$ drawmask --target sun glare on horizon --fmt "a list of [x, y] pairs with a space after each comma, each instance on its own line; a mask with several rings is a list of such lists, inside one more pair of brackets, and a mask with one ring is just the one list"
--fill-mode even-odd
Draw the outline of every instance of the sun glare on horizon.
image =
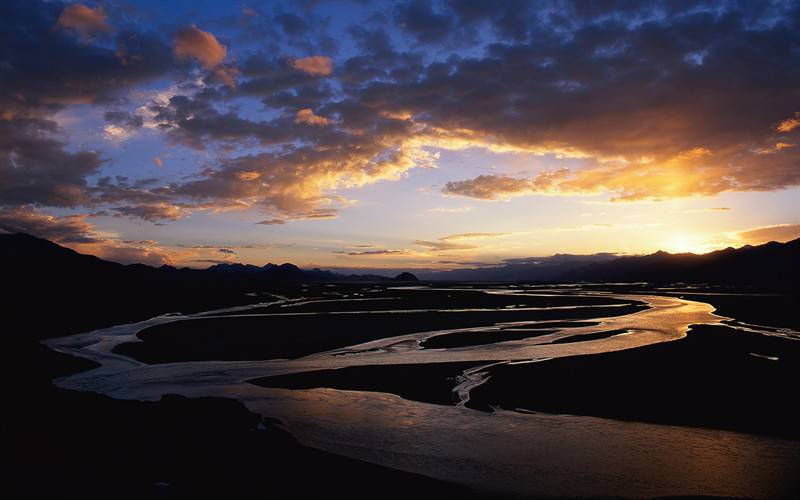
[[663, 242], [665, 251], [672, 253], [687, 253], [702, 254], [714, 250], [697, 235], [679, 233], [671, 236]]

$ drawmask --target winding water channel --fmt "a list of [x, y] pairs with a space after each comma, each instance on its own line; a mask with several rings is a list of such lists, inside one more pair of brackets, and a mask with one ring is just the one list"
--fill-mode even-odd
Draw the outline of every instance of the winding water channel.
[[[493, 491], [523, 494], [580, 496], [584, 495], [649, 497], [663, 495], [712, 495], [768, 497], [778, 493], [771, 488], [797, 469], [800, 459], [800, 442], [715, 430], [629, 422], [589, 417], [499, 410], [489, 413], [464, 408], [470, 390], [486, 379], [485, 367], [497, 363], [544, 362], [552, 358], [608, 352], [675, 340], [685, 336], [690, 325], [718, 323], [726, 318], [715, 315], [712, 305], [666, 296], [612, 294], [613, 299], [645, 302], [650, 308], [626, 315], [591, 320], [597, 325], [566, 328], [554, 333], [499, 343], [427, 350], [419, 345], [428, 338], [455, 333], [531, 327], [545, 321], [527, 321], [481, 327], [425, 332], [371, 341], [289, 360], [179, 362], [149, 365], [111, 351], [119, 344], [138, 341], [136, 334], [148, 326], [203, 317], [247, 315], [264, 304], [186, 315], [165, 315], [134, 324], [126, 324], [47, 341], [50, 348], [101, 363], [99, 368], [55, 380], [60, 387], [100, 393], [120, 399], [159, 400], [163, 394], [178, 394], [189, 397], [211, 396], [235, 398], [260, 415], [276, 418], [303, 444], [362, 460]], [[407, 400], [393, 394], [327, 389], [294, 390], [260, 387], [246, 381], [258, 377], [367, 365], [394, 365], [474, 361], [481, 365], [465, 370], [454, 388], [460, 405], [442, 406]], [[551, 343], [562, 338], [617, 330], [625, 332], [598, 339], [566, 343]], [[489, 290], [484, 293], [520, 293], [510, 290]], [[271, 304], [292, 304], [290, 299], [279, 299]], [[525, 383], [547, 384], [546, 380]]]

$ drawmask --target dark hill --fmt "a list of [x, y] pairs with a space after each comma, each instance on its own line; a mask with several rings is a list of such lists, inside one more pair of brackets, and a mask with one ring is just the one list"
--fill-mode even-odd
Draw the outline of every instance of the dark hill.
[[797, 288], [800, 281], [800, 238], [786, 243], [771, 242], [757, 246], [745, 246], [737, 249], [731, 248], [699, 255], [690, 253], [672, 254], [661, 251], [649, 255], [621, 257], [608, 262], [594, 264], [572, 271], [563, 277], [569, 281], [585, 281], [602, 282], [619, 281], [626, 282], [643, 281], [660, 284], [681, 282], [686, 283], [706, 283], [736, 285], [761, 286], [777, 288]]
[[413, 274], [409, 272], [404, 272], [399, 274], [393, 278], [394, 281], [407, 282], [415, 282], [419, 281], [417, 277]]
[[303, 270], [292, 264], [268, 264], [262, 268], [243, 264], [218, 264], [204, 270], [163, 266], [156, 268], [141, 264], [123, 265], [73, 251], [49, 241], [24, 234], [0, 234], [0, 262], [7, 299], [5, 306], [16, 316], [29, 318], [26, 322], [33, 331], [13, 331], [13, 335], [43, 338], [56, 334], [36, 325], [41, 323], [30, 319], [45, 315], [64, 318], [66, 330], [56, 333], [62, 335], [107, 324], [138, 320], [171, 311], [190, 312], [264, 300], [252, 292], [293, 290], [299, 282], [314, 282], [388, 281], [387, 278], [370, 275], [342, 275], [317, 269]]

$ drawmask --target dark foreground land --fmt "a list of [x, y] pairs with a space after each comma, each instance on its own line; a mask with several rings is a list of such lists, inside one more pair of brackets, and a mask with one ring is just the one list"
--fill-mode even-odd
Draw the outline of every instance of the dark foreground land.
[[476, 498], [476, 494], [468, 489], [420, 476], [342, 457], [300, 445], [275, 422], [264, 420], [233, 400], [214, 398], [187, 399], [179, 396], [166, 396], [159, 402], [120, 401], [94, 394], [61, 390], [50, 385], [50, 377], [89, 368], [91, 364], [41, 348], [41, 352], [25, 353], [38, 363], [37, 369], [22, 375], [7, 400], [13, 402], [4, 423], [4, 449], [13, 459], [0, 492], [3, 498], [204, 498], [213, 499], [246, 498], [323, 498], [347, 493], [350, 498], [372, 498], [376, 487], [390, 486], [381, 497], [403, 499], [423, 490], [444, 498]]

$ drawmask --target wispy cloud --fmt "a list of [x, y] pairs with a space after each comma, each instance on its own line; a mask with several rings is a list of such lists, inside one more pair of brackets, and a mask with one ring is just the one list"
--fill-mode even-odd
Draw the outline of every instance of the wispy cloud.
[[465, 206], [460, 207], [436, 207], [428, 209], [427, 212], [438, 213], [466, 213], [472, 211], [474, 207]]
[[406, 254], [408, 251], [404, 250], [375, 249], [377, 250], [357, 251], [335, 251], [332, 253], [338, 254], [342, 254], [350, 256], [370, 256], [391, 255], [395, 255]]

